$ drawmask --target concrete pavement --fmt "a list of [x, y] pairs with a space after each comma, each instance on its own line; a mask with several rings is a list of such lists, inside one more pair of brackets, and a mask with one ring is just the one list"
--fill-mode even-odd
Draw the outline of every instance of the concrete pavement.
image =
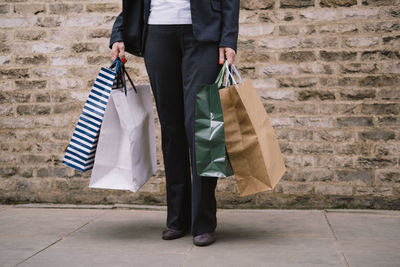
[[96, 206], [36, 204], [24, 205], [0, 205], [0, 266], [94, 266], [98, 267], [105, 266], [186, 266], [190, 267], [203, 266], [269, 266], [273, 267], [294, 266], [308, 266], [400, 267], [400, 211], [353, 210], [218, 210], [217, 242], [207, 247], [194, 247], [190, 233], [183, 238], [167, 241], [161, 239], [161, 233], [165, 225], [166, 215], [166, 207], [128, 205]]

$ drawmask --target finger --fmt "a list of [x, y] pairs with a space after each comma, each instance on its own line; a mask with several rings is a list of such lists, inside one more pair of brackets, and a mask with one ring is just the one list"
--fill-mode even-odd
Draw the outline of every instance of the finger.
[[226, 58], [227, 56], [229, 66], [231, 66], [234, 62], [234, 61], [236, 54], [234, 50], [230, 48], [228, 48], [226, 52]]
[[233, 54], [231, 53], [227, 53], [226, 57], [227, 57], [228, 64], [230, 67], [233, 63]]
[[117, 59], [118, 54], [117, 49], [114, 47], [113, 46], [111, 53], [112, 61], [115, 61], [116, 57]]
[[125, 57], [125, 49], [124, 45], [120, 45], [122, 46], [119, 46], [119, 57], [122, 59], [126, 58]]
[[234, 53], [231, 54], [231, 59], [232, 63], [230, 64], [234, 64], [236, 54]]
[[225, 49], [221, 47], [220, 49], [219, 47], [219, 64], [223, 64], [225, 59]]

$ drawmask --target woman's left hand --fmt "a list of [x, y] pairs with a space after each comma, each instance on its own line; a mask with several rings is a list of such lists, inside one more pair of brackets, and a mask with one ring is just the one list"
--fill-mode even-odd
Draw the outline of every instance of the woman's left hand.
[[228, 60], [228, 65], [231, 66], [234, 62], [235, 57], [236, 53], [235, 52], [232, 48], [228, 47], [220, 47], [219, 50], [219, 64], [223, 64], [226, 58], [227, 62]]

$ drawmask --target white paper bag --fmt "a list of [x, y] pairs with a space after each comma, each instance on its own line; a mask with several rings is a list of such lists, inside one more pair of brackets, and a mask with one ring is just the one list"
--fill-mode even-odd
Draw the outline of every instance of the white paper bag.
[[127, 95], [120, 89], [112, 90], [110, 97], [105, 113], [101, 129], [93, 168], [90, 180], [89, 188], [95, 188], [129, 190], [135, 192], [141, 188], [157, 170], [156, 158], [155, 131], [154, 119], [152, 101], [149, 86], [136, 86], [137, 94], [132, 87], [127, 87]]

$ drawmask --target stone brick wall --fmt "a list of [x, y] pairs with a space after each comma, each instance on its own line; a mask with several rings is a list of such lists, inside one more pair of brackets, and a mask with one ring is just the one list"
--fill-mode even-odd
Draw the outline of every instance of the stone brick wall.
[[[219, 180], [217, 194], [219, 207], [246, 207], [307, 208], [340, 207], [400, 209], [400, 87], [400, 0], [241, 0], [239, 51], [236, 64], [245, 78], [252, 79], [257, 88], [278, 134], [288, 171], [278, 186], [273, 191], [240, 198], [233, 177]], [[165, 204], [165, 185], [158, 133], [159, 171], [140, 192], [88, 189], [90, 172], [83, 174], [61, 164], [63, 155], [91, 85], [100, 67], [110, 63], [108, 43], [111, 26], [120, 9], [120, 0], [64, 0], [1, 0], [0, 5], [0, 89], [0, 175], [0, 201], [4, 203], [35, 202], [82, 203], [132, 203]], [[128, 69], [138, 84], [148, 82], [142, 59], [130, 56], [128, 60]]]

